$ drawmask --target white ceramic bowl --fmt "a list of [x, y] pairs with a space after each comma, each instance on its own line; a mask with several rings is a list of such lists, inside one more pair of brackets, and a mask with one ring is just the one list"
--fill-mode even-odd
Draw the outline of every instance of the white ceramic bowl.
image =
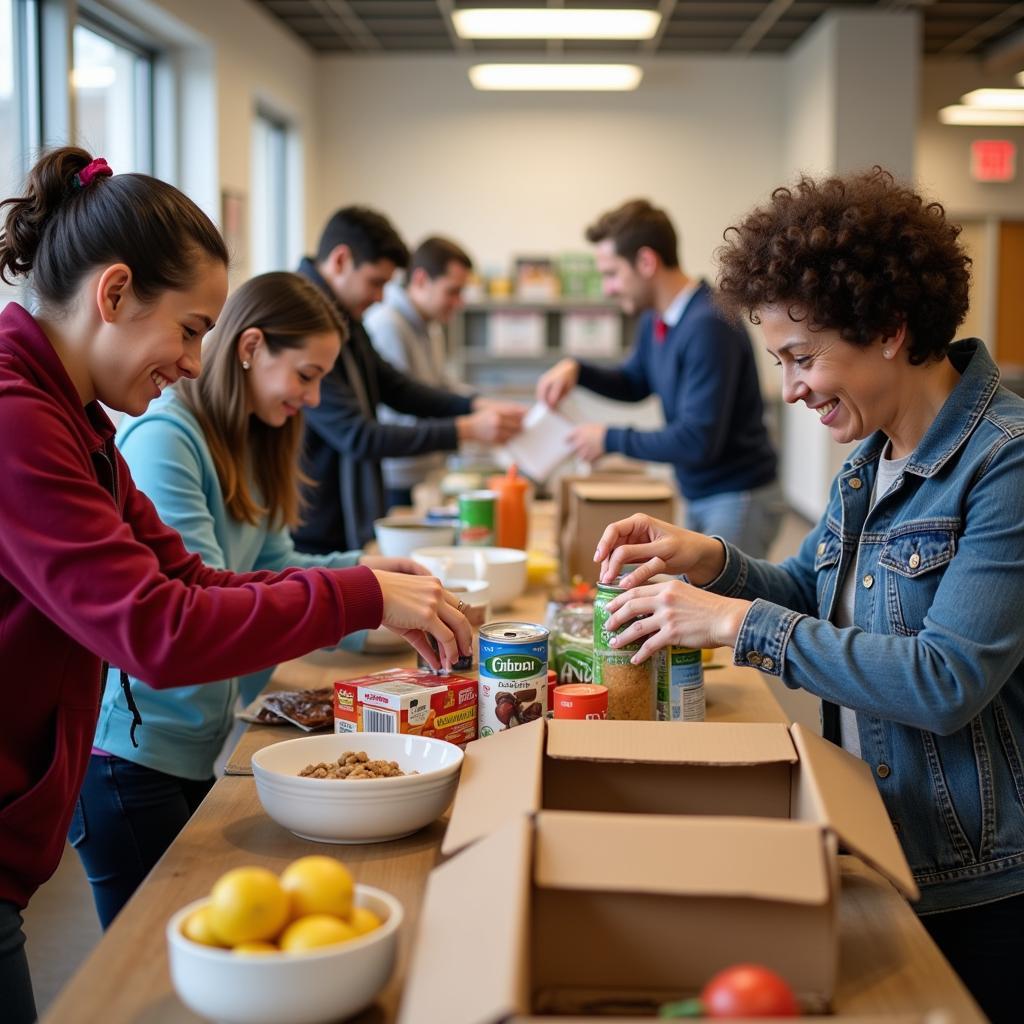
[[[300, 837], [321, 842], [349, 844], [383, 842], [411, 834], [438, 818], [448, 808], [457, 786], [463, 755], [461, 748], [442, 740], [402, 734], [374, 733], [352, 733], [300, 737], [267, 746], [252, 755], [252, 765], [259, 798], [270, 818]], [[297, 773], [309, 764], [334, 761], [345, 751], [365, 751], [371, 759], [395, 760], [406, 773], [415, 770], [420, 774], [391, 778], [348, 781], [302, 777]]]
[[455, 542], [456, 527], [450, 524], [428, 522], [411, 516], [407, 517], [398, 516], [375, 520], [374, 530], [380, 554], [391, 557], [408, 557], [414, 549], [429, 545], [449, 545]]
[[167, 924], [167, 934], [171, 978], [177, 994], [189, 1009], [204, 1017], [228, 1024], [324, 1024], [346, 1018], [367, 1007], [388, 982], [395, 963], [398, 933], [403, 919], [403, 907], [393, 896], [373, 887], [356, 885], [355, 902], [379, 915], [383, 924], [369, 934], [344, 944], [305, 954], [276, 953], [246, 956], [192, 942], [180, 932], [185, 919], [208, 900], [197, 900], [177, 912]]
[[524, 593], [527, 581], [527, 556], [525, 551], [509, 548], [487, 547], [448, 547], [434, 546], [418, 548], [412, 552], [411, 557], [422, 564], [443, 581], [456, 578], [486, 579], [490, 585], [490, 600], [493, 608], [505, 607]]

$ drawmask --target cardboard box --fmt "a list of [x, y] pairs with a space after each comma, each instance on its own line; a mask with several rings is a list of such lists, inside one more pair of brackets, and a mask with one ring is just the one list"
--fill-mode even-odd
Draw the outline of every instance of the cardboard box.
[[675, 489], [669, 484], [655, 479], [599, 480], [589, 478], [562, 484], [565, 501], [560, 510], [560, 553], [563, 576], [568, 583], [577, 576], [591, 583], [597, 582], [600, 566], [593, 561], [593, 553], [607, 525], [640, 512], [665, 521], [674, 522], [676, 503]]
[[[644, 1004], [686, 997], [723, 966], [748, 960], [765, 964], [787, 977], [809, 1008], [825, 1008], [835, 989], [838, 952], [839, 845], [861, 857], [913, 900], [918, 892], [867, 765], [798, 725], [553, 720], [534, 723], [469, 745], [442, 852], [458, 854], [436, 872], [442, 894], [455, 885], [463, 904], [485, 908], [468, 944], [474, 957], [491, 954], [490, 982], [473, 1012], [447, 1018], [453, 1024], [504, 1019], [502, 1014], [574, 1013], [587, 1020], [595, 1005]], [[432, 880], [418, 949], [433, 949], [436, 907]], [[409, 988], [412, 1010], [402, 1024], [418, 1024], [431, 1019], [416, 1011], [418, 959]]]
[[440, 677], [425, 671], [406, 669], [393, 669], [375, 674], [334, 682], [335, 733], [377, 732], [413, 734], [437, 738], [461, 745], [477, 738], [478, 685], [477, 680], [455, 675]]

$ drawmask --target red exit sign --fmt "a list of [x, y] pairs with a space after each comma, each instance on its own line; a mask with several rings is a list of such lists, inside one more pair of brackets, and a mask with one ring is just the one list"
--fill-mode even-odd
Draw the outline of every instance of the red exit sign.
[[976, 140], [971, 143], [971, 176], [973, 180], [981, 182], [1012, 182], [1016, 175], [1016, 144], [1008, 140]]

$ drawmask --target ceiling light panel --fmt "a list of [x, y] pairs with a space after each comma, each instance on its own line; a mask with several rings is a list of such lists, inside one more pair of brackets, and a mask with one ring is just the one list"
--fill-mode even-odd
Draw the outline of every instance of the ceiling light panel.
[[1007, 126], [1024, 125], [1024, 110], [992, 109], [963, 105], [952, 105], [942, 108], [939, 112], [939, 120], [943, 123], [953, 125], [999, 126]]
[[657, 11], [638, 9], [492, 8], [467, 8], [451, 12], [456, 34], [466, 39], [570, 39], [637, 40], [654, 38], [658, 30], [662, 16]]
[[626, 91], [636, 89], [642, 78], [642, 70], [637, 65], [623, 64], [541, 64], [479, 64], [468, 69], [471, 82], [477, 90], [520, 91]]

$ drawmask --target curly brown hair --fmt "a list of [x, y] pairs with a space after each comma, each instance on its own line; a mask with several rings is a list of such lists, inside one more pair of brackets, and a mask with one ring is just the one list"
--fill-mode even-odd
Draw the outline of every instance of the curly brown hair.
[[845, 341], [864, 347], [907, 326], [910, 363], [919, 364], [943, 357], [967, 311], [971, 261], [958, 240], [961, 228], [947, 221], [942, 205], [926, 201], [913, 189], [896, 181], [891, 174], [877, 166], [870, 172], [816, 181], [803, 175], [793, 188], [776, 188], [769, 203], [756, 209], [724, 233], [725, 244], [718, 249], [720, 299], [727, 308], [759, 324], [758, 308], [785, 303], [793, 320], [807, 320], [817, 329], [835, 329]]

